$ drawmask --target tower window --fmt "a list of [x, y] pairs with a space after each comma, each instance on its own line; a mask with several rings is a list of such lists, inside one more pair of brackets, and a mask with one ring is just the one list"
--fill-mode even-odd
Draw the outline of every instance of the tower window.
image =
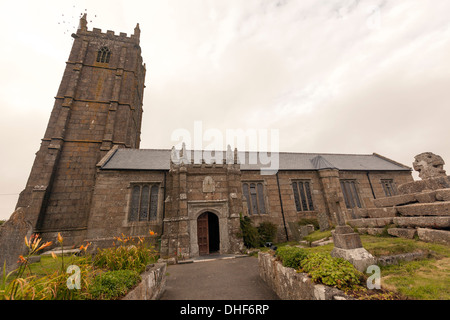
[[96, 61], [98, 62], [105, 63], [109, 63], [111, 52], [107, 47], [102, 47], [98, 52]]

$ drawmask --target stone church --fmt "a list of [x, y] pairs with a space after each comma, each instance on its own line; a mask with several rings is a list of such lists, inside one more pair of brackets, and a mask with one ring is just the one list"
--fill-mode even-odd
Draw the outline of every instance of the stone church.
[[377, 154], [344, 154], [278, 153], [279, 169], [273, 174], [261, 174], [262, 164], [249, 161], [253, 153], [228, 148], [222, 158], [209, 163], [205, 161], [193, 162], [192, 150], [169, 148], [165, 150], [139, 149], [146, 70], [141, 54], [139, 24], [130, 36], [124, 33], [117, 35], [112, 31], [88, 30], [85, 14], [81, 19], [66, 66], [47, 127], [25, 188], [20, 195], [10, 224], [17, 227], [6, 227], [0, 234], [0, 257], [21, 249], [24, 234], [39, 233], [45, 240], [54, 241], [58, 232], [63, 235], [66, 245], [78, 245], [90, 240], [93, 248], [111, 245], [115, 236], [123, 234], [131, 236], [147, 236], [150, 229], [159, 234], [161, 255], [191, 257], [213, 253], [236, 253], [243, 247], [240, 232], [240, 215], [249, 216], [255, 225], [267, 220], [277, 225], [277, 241], [293, 240], [295, 236], [295, 224], [302, 218], [318, 218], [321, 228], [325, 229], [336, 223], [336, 213], [340, 211], [350, 219], [358, 215], [358, 208], [371, 208], [374, 199], [394, 195], [398, 185], [412, 181], [411, 168]]

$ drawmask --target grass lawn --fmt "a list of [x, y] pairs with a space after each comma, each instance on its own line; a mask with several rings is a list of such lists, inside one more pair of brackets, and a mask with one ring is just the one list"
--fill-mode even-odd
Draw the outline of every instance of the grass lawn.
[[[41, 260], [38, 262], [30, 264], [29, 267], [31, 269], [31, 273], [39, 276], [43, 276], [61, 269], [62, 265], [62, 262], [64, 262], [64, 266], [65, 272], [69, 265], [77, 265], [77, 261], [81, 261], [83, 258], [72, 255], [70, 256], [64, 256], [64, 261], [60, 255], [55, 259], [50, 256], [41, 256]], [[28, 274], [30, 270], [28, 268], [25, 272], [25, 274]]]
[[[413, 239], [408, 239], [392, 237], [361, 235], [361, 239], [364, 247], [373, 255], [377, 257], [396, 254], [421, 251], [427, 253], [427, 258], [421, 260], [406, 262], [401, 262], [396, 265], [385, 266], [381, 267], [381, 283], [383, 288], [397, 292], [410, 299], [433, 300], [450, 300], [450, 247], [445, 245], [429, 243]], [[304, 248], [311, 252], [330, 253], [334, 247], [333, 243], [322, 246]], [[308, 241], [314, 241], [320, 239], [321, 236], [326, 237], [329, 235], [318, 230], [308, 236]], [[285, 245], [292, 245], [292, 242], [288, 243], [278, 244], [279, 247]]]

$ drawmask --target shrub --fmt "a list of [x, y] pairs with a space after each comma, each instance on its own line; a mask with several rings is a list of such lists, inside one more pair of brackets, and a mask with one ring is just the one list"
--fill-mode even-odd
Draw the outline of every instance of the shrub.
[[307, 259], [308, 254], [306, 251], [300, 248], [296, 247], [285, 246], [283, 247], [278, 248], [276, 253], [278, 258], [280, 259], [283, 265], [283, 266], [292, 268], [296, 269], [300, 268], [301, 263], [306, 257]]
[[240, 221], [240, 226], [242, 234], [244, 245], [248, 248], [256, 248], [260, 246], [260, 242], [258, 233], [258, 229], [252, 225], [252, 222], [250, 218], [246, 216], [244, 217], [241, 216]]
[[301, 226], [311, 224], [314, 226], [314, 230], [318, 230], [320, 229], [318, 220], [316, 219], [309, 219], [303, 218], [305, 219], [301, 219], [297, 222], [299, 226]]
[[362, 273], [355, 269], [351, 263], [341, 258], [332, 258], [329, 254], [321, 253], [309, 253], [305, 250], [297, 247], [286, 246], [278, 248], [278, 249], [276, 254], [284, 266], [296, 269], [300, 272], [304, 272], [311, 276], [311, 279], [315, 282], [330, 286], [334, 286], [342, 290], [354, 289], [361, 284], [361, 280], [364, 277]]
[[264, 245], [267, 242], [274, 242], [275, 237], [277, 230], [277, 226], [274, 224], [270, 222], [262, 222], [257, 228], [258, 235], [259, 237], [260, 245]]
[[129, 289], [136, 285], [140, 281], [140, 277], [139, 273], [133, 270], [117, 270], [113, 271], [110, 271], [100, 274], [95, 278], [90, 290], [93, 299], [110, 299], [117, 298], [123, 296], [127, 293]]
[[270, 222], [263, 222], [257, 227], [253, 226], [252, 221], [248, 216], [242, 217], [242, 214], [240, 217], [240, 223], [241, 235], [243, 238], [244, 245], [248, 248], [255, 248], [262, 247], [267, 242], [273, 242], [275, 238], [277, 230], [277, 226]]
[[309, 274], [313, 281], [325, 284], [325, 285], [334, 286], [341, 290], [352, 289], [361, 284], [361, 280], [363, 276], [351, 263], [341, 258], [334, 258], [327, 254], [312, 253], [308, 255], [308, 257], [300, 262], [300, 270]]

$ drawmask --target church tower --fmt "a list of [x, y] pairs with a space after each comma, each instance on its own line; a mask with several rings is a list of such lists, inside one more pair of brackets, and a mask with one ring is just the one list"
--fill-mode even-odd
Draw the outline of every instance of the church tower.
[[109, 30], [105, 33], [96, 28], [88, 32], [86, 14], [83, 15], [76, 33], [72, 34], [74, 40], [45, 134], [33, 165], [26, 187], [20, 195], [16, 208], [24, 208], [26, 220], [35, 233], [39, 233], [44, 240], [54, 241], [58, 231], [64, 236], [64, 245], [77, 244], [84, 240], [89, 216], [91, 199], [96, 177], [96, 165], [105, 154], [114, 146], [121, 148], [139, 148], [145, 75], [146, 71], [141, 56], [139, 24], [134, 30], [134, 34], [128, 37], [126, 33], [115, 34]]

